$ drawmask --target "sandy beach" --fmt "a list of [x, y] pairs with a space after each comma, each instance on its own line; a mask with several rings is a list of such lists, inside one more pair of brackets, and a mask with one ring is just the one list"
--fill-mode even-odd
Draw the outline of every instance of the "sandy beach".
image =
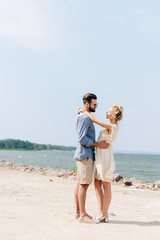
[[[67, 239], [65, 240], [93, 239], [126, 240], [131, 239], [160, 240], [160, 191], [152, 191], [148, 189], [137, 189], [114, 184], [112, 187], [112, 201], [109, 212], [110, 223], [90, 224], [79, 223], [79, 221], [74, 219], [74, 214], [75, 210], [73, 193], [76, 182], [72, 177], [68, 178], [63, 178], [47, 175], [37, 172], [28, 173], [19, 171], [16, 169], [8, 169], [0, 166], [0, 204], [1, 208], [0, 215], [0, 240], [58, 240]], [[94, 216], [98, 213], [98, 207], [93, 184], [89, 188], [87, 196], [87, 201], [86, 205], [88, 213]]]

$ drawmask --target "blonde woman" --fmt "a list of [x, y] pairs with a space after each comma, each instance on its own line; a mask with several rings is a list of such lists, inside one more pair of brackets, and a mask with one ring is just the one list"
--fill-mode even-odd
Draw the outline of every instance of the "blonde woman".
[[98, 138], [98, 142], [106, 140], [105, 141], [110, 144], [108, 148], [104, 149], [97, 148], [96, 150], [95, 165], [95, 182], [94, 180], [95, 189], [99, 207], [99, 213], [97, 217], [96, 216], [96, 221], [101, 222], [108, 222], [108, 211], [111, 200], [111, 182], [113, 178], [113, 173], [115, 170], [115, 166], [114, 157], [112, 149], [112, 142], [117, 138], [118, 132], [118, 121], [122, 120], [123, 114], [123, 106], [114, 105], [109, 108], [109, 109], [106, 115], [106, 118], [110, 120], [110, 123], [104, 122], [98, 119], [93, 115], [89, 112], [85, 111], [84, 108], [78, 108], [78, 112], [82, 112], [85, 114], [95, 123], [103, 127], [104, 128], [100, 133]]

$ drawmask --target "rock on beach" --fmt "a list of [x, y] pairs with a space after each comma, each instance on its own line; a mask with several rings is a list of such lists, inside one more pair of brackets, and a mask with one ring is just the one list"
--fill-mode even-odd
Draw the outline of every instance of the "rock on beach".
[[[23, 172], [30, 173], [34, 172], [38, 172], [43, 175], [48, 175], [52, 177], [64, 178], [67, 179], [67, 178], [75, 180], [77, 175], [76, 171], [71, 170], [57, 169], [46, 167], [48, 168], [38, 167], [33, 165], [19, 164], [19, 165], [12, 163], [5, 162], [4, 160], [0, 160], [0, 167], [3, 168], [16, 169]], [[134, 177], [133, 177], [129, 179], [124, 177], [119, 174], [115, 173], [113, 176], [113, 180], [112, 183], [114, 184], [118, 184], [122, 185], [126, 187], [130, 187], [131, 186], [138, 189], [145, 189], [156, 190], [160, 190], [160, 180], [155, 182], [156, 183], [147, 183], [146, 181], [138, 180]]]

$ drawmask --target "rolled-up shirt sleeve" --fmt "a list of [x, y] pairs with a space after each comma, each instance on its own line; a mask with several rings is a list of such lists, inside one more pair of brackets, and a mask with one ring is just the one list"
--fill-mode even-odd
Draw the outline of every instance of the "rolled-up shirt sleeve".
[[79, 143], [86, 147], [90, 147], [93, 142], [94, 141], [90, 139], [87, 135], [88, 129], [90, 126], [90, 124], [89, 119], [85, 118], [86, 119], [81, 119], [79, 120], [77, 128], [78, 138]]

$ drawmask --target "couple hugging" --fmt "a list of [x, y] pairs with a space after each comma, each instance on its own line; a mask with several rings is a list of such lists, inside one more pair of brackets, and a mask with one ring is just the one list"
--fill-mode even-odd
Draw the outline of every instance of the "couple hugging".
[[[111, 200], [111, 183], [113, 175], [115, 168], [114, 158], [112, 150], [112, 142], [116, 139], [118, 132], [118, 121], [122, 119], [122, 114], [123, 110], [122, 106], [114, 105], [110, 107], [105, 117], [110, 120], [110, 123], [104, 122], [96, 118], [91, 112], [95, 112], [97, 105], [97, 97], [93, 94], [89, 93], [84, 95], [83, 99], [84, 107], [78, 109], [78, 113], [76, 127], [78, 138], [78, 143], [74, 158], [75, 158], [77, 166], [77, 174], [78, 182], [75, 189], [75, 195], [76, 213], [75, 218], [79, 219], [79, 222], [90, 223], [108, 222], [108, 210]], [[89, 215], [87, 214], [85, 209], [86, 193], [89, 186], [92, 182], [94, 165], [95, 160], [95, 165], [94, 184], [99, 207], [99, 212], [98, 216], [94, 219]], [[93, 122], [103, 127], [103, 130], [100, 132], [97, 143], [95, 140], [95, 130]], [[96, 154], [93, 152], [96, 146]]]

